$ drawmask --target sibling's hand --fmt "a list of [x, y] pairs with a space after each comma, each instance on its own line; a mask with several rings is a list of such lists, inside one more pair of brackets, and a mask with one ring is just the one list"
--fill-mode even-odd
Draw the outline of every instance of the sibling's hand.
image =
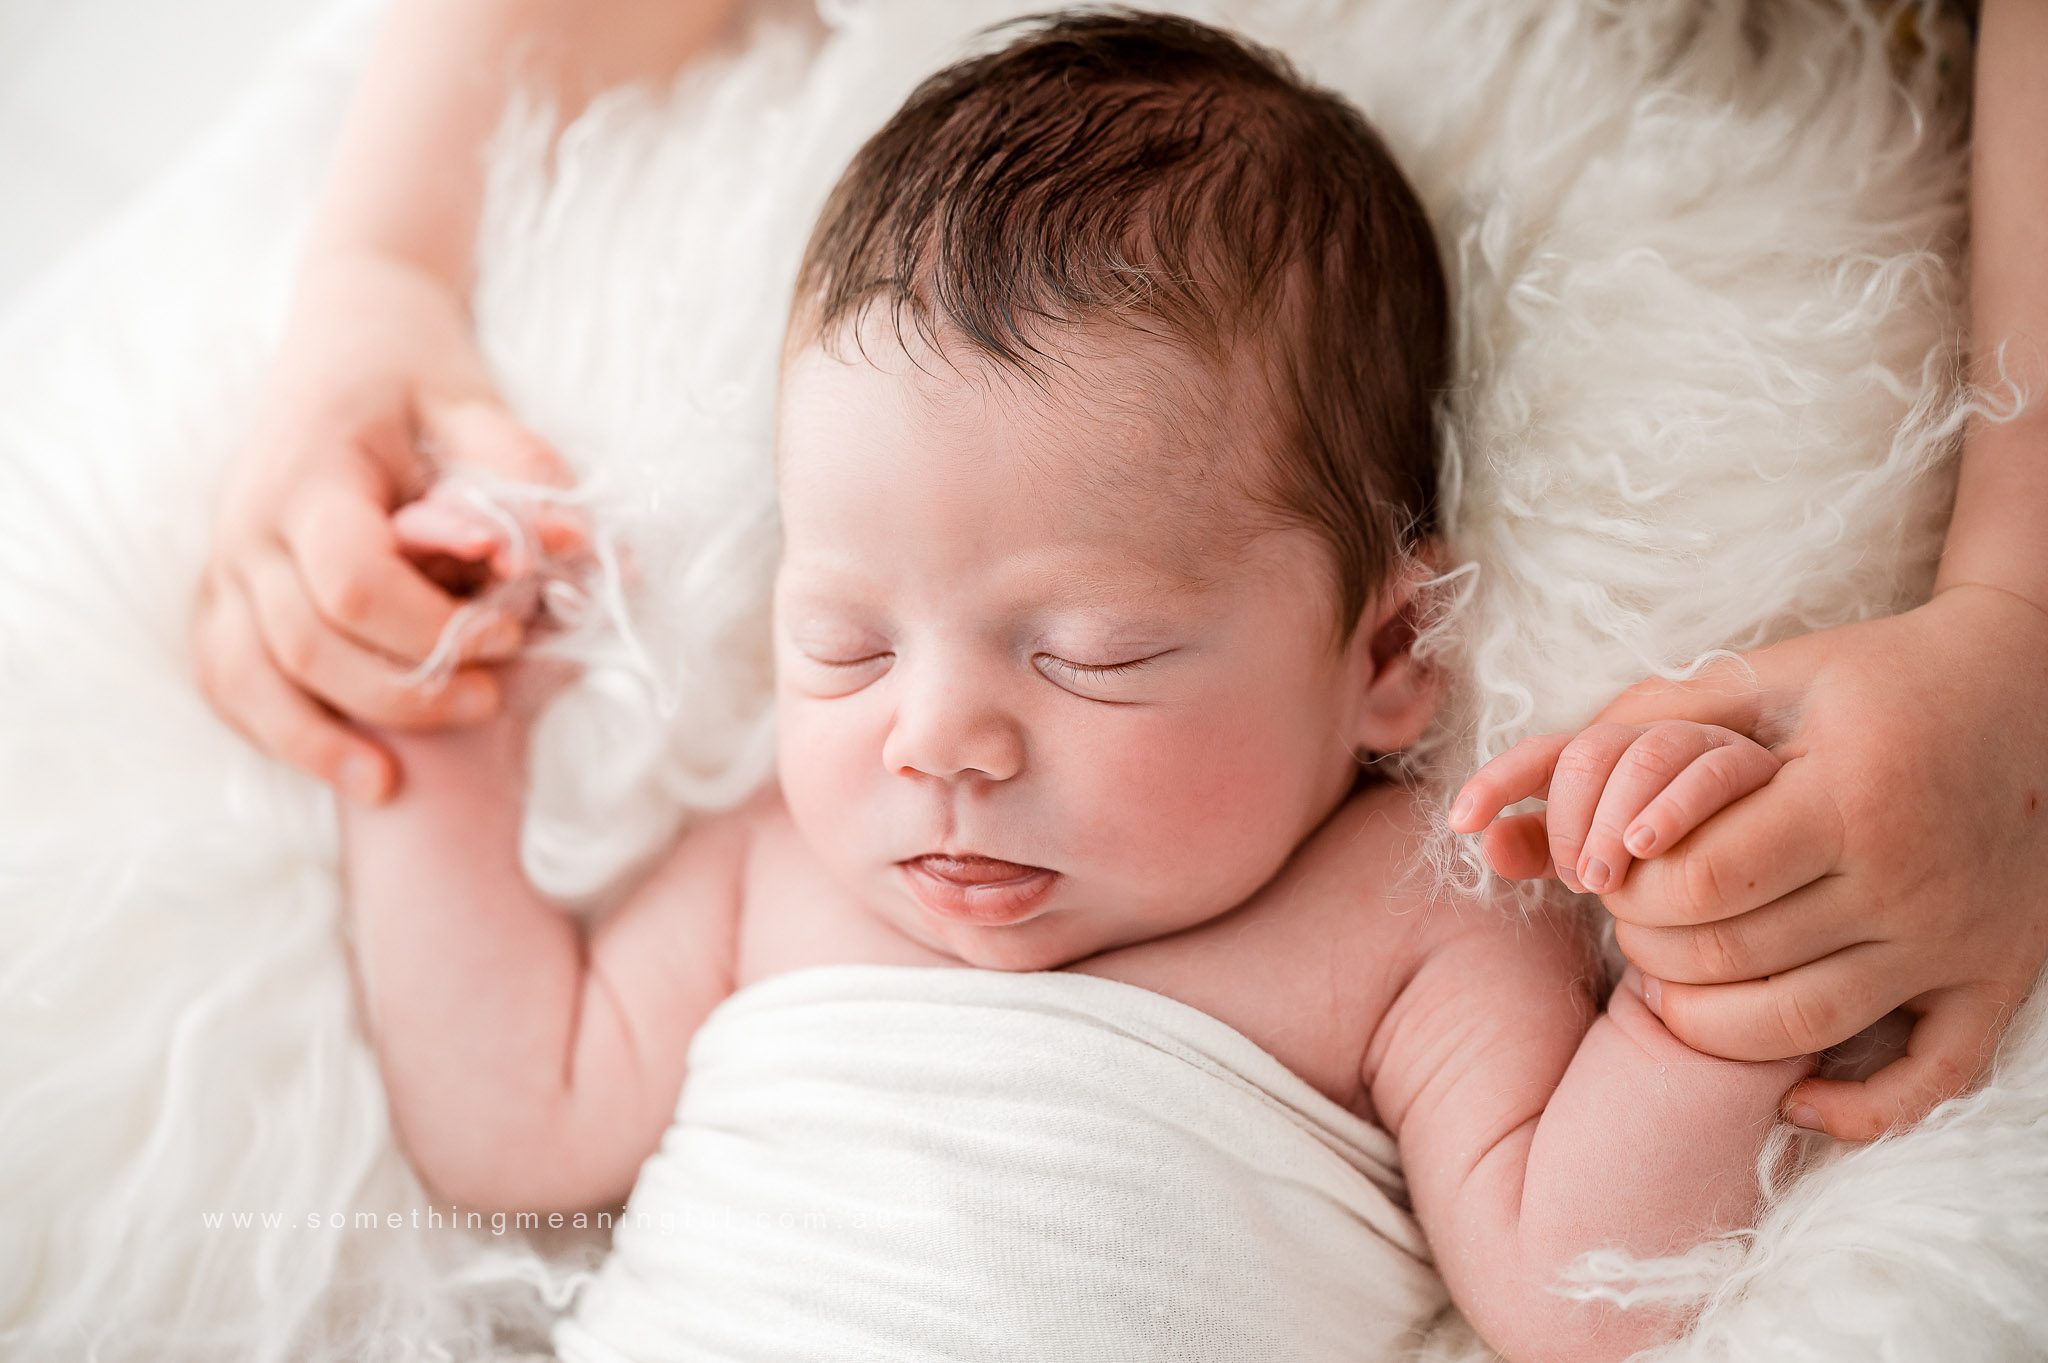
[[[1486, 830], [1481, 849], [1496, 873], [1519, 880], [1553, 874], [1575, 892], [1611, 893], [1624, 885], [1632, 858], [1650, 858], [1670, 849], [1716, 813], [1766, 784], [1779, 769], [1779, 759], [1753, 740], [1720, 726], [1682, 721], [1643, 724], [1600, 723], [1579, 733], [1532, 736], [1490, 761], [1468, 780], [1451, 807], [1450, 826], [1459, 833]], [[1502, 808], [1528, 798], [1544, 798], [1546, 811], [1494, 822]]]
[[[200, 690], [220, 715], [259, 747], [367, 802], [382, 801], [397, 781], [396, 762], [384, 746], [344, 721], [416, 730], [482, 719], [496, 707], [498, 685], [478, 667], [464, 667], [440, 689], [411, 686], [406, 677], [431, 651], [461, 600], [405, 559], [393, 535], [392, 510], [431, 481], [439, 465], [479, 467], [506, 478], [566, 485], [572, 479], [559, 457], [506, 413], [474, 344], [465, 307], [442, 283], [397, 261], [365, 256], [321, 260], [305, 274], [249, 440], [230, 473], [191, 624]], [[511, 654], [521, 643], [516, 628], [471, 639], [460, 662]]]
[[1657, 1007], [1668, 1029], [1694, 1049], [1740, 1061], [1789, 1058], [1839, 1045], [1902, 1006], [1916, 1018], [1906, 1055], [1863, 1081], [1806, 1079], [1786, 1097], [1787, 1116], [1845, 1139], [1866, 1139], [1919, 1117], [1976, 1081], [2048, 956], [2048, 680], [2048, 614], [1996, 588], [1960, 584], [1905, 614], [1805, 635], [1744, 655], [1754, 675], [1719, 666], [1686, 683], [1643, 682], [1609, 706], [1600, 720], [1643, 725], [1664, 717], [1722, 724], [1771, 745], [1784, 767], [1765, 787], [1636, 870], [1603, 900], [1617, 920], [1617, 944], [1650, 977], [1662, 980]]

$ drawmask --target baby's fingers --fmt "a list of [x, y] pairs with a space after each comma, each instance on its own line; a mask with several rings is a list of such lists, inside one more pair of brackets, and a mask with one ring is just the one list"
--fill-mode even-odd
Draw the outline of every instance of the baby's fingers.
[[1558, 755], [1573, 738], [1571, 734], [1549, 734], [1527, 737], [1483, 765], [1463, 786], [1451, 805], [1448, 818], [1451, 830], [1465, 834], [1484, 828], [1505, 808], [1524, 799], [1546, 796]]
[[1742, 735], [1718, 726], [1679, 721], [1648, 725], [1622, 752], [1599, 796], [1575, 870], [1588, 891], [1607, 893], [1625, 881], [1631, 856], [1647, 856], [1670, 846], [1715, 811], [1768, 781], [1779, 765], [1774, 757]]
[[393, 514], [393, 527], [400, 544], [410, 552], [433, 552], [466, 559], [481, 559], [491, 551], [501, 537], [496, 528], [455, 505], [436, 499], [423, 499], [402, 506]]
[[587, 528], [579, 513], [568, 507], [544, 506], [536, 513], [535, 526], [543, 551], [551, 556], [564, 557], [589, 549], [589, 538]]
[[[421, 573], [454, 597], [472, 598], [490, 585], [500, 541], [493, 527], [484, 526], [459, 511], [425, 500], [401, 507], [392, 517], [393, 533], [399, 548]], [[475, 656], [496, 656], [487, 650]]]
[[1626, 825], [1621, 841], [1634, 855], [1646, 857], [1675, 845], [1714, 814], [1768, 784], [1783, 765], [1773, 753], [1745, 737], [1722, 730], [1731, 740], [1710, 750], [1684, 768]]
[[1496, 874], [1510, 879], [1527, 880], [1554, 876], [1555, 872], [1549, 850], [1549, 842], [1542, 812], [1533, 812], [1500, 819], [1485, 829], [1481, 839], [1481, 852]]
[[393, 519], [402, 540], [411, 548], [477, 562], [499, 580], [512, 581], [535, 570], [537, 558], [568, 558], [589, 549], [589, 534], [584, 520], [574, 508], [545, 503], [505, 506], [488, 504], [467, 493], [458, 483], [443, 479], [418, 500], [401, 508]]

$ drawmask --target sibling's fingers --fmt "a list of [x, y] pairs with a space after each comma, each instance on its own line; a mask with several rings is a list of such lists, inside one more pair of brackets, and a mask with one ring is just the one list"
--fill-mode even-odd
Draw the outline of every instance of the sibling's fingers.
[[1644, 926], [1677, 926], [1726, 919], [1784, 897], [1839, 868], [1845, 834], [1842, 819], [1815, 763], [1796, 759], [1784, 764], [1768, 784], [1737, 801], [1664, 853], [1635, 865], [1626, 883], [1603, 897], [1606, 906], [1618, 919]]
[[1547, 734], [1527, 737], [1483, 765], [1465, 784], [1453, 802], [1449, 814], [1449, 825], [1455, 832], [1470, 833], [1486, 827], [1503, 809], [1524, 799], [1546, 795], [1557, 756], [1573, 738], [1571, 734]]
[[359, 485], [337, 480], [309, 486], [281, 518], [281, 544], [325, 624], [361, 648], [372, 649], [396, 661], [415, 664], [429, 656], [457, 604], [400, 553], [388, 512]]
[[1907, 1054], [1861, 1081], [1809, 1078], [1789, 1091], [1782, 1106], [1788, 1120], [1844, 1140], [1865, 1141], [1919, 1120], [1940, 1103], [1965, 1091], [1988, 1068], [2012, 1004], [1992, 990], [1960, 987], [1935, 991], [1912, 1002], [1920, 1014], [1907, 1043]]
[[1614, 935], [1619, 950], [1646, 974], [1664, 981], [1688, 984], [1724, 984], [1784, 974], [1870, 939], [1855, 910], [1861, 906], [1844, 878], [1831, 876], [1757, 909], [1728, 918], [1692, 926], [1646, 927], [1617, 920]]
[[410, 686], [403, 679], [407, 669], [365, 649], [336, 632], [320, 618], [283, 547], [258, 553], [244, 565], [244, 580], [264, 650], [283, 677], [352, 718], [376, 725], [398, 728], [428, 728], [482, 720], [496, 708], [496, 684], [479, 669], [469, 669], [435, 689]]
[[490, 399], [469, 398], [452, 401], [424, 403], [423, 411], [436, 462], [443, 468], [453, 465], [478, 466], [504, 479], [569, 487], [575, 484], [575, 473], [552, 446], [517, 420], [503, 405]]
[[1817, 961], [1769, 979], [1705, 985], [1659, 981], [1655, 1010], [1675, 1036], [1696, 1050], [1734, 1060], [1767, 1061], [1792, 1058], [1826, 1049], [1852, 1037], [1922, 989], [1917, 983], [1896, 993], [1886, 990], [1886, 959], [1894, 949], [1890, 943], [1865, 942], [1846, 948]]
[[393, 786], [395, 763], [387, 752], [329, 714], [282, 675], [263, 648], [249, 603], [237, 587], [217, 585], [198, 623], [203, 645], [198, 650], [202, 689], [224, 719], [261, 749], [366, 804], [381, 803]]

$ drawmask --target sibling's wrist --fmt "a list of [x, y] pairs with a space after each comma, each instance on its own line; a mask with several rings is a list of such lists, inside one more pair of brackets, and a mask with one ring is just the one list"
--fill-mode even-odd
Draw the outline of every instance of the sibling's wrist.
[[352, 241], [313, 242], [303, 253], [294, 280], [293, 312], [331, 299], [342, 306], [358, 304], [366, 291], [385, 295], [394, 289], [465, 319], [469, 318], [469, 303], [465, 290], [425, 261], [371, 244]]
[[2017, 628], [2023, 636], [2030, 633], [2048, 648], [2048, 601], [2038, 600], [2022, 584], [2008, 585], [1997, 581], [1974, 578], [1939, 582], [1932, 598], [1922, 609], [1935, 608], [1970, 613], [2005, 631]]

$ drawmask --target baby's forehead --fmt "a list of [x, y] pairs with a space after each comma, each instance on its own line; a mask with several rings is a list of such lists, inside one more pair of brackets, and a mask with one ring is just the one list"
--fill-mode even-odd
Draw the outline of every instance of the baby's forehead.
[[1049, 346], [1044, 359], [1023, 370], [957, 344], [942, 350], [916, 337], [863, 334], [794, 346], [783, 357], [776, 423], [776, 469], [884, 426], [893, 438], [946, 447], [965, 459], [1017, 458], [1076, 497], [1072, 502], [1122, 526], [1136, 515], [1185, 544], [1252, 532], [1245, 520], [1257, 509], [1251, 495], [1271, 457], [1265, 398], [1233, 386], [1185, 347], [1118, 328], [1093, 328]]
[[1270, 526], [1243, 488], [1245, 453], [1228, 445], [1241, 424], [1219, 414], [1193, 368], [1132, 351], [1070, 356], [1037, 382], [984, 363], [946, 364], [883, 352], [838, 359], [813, 348], [785, 365], [776, 454], [787, 536], [813, 538], [812, 526], [847, 524], [839, 515], [821, 516], [817, 498], [857, 498], [863, 490], [918, 475], [919, 460], [933, 459], [1002, 481], [1032, 503], [1030, 520], [1056, 526], [1061, 559], [1077, 553], [1108, 580], [1121, 573], [1150, 591], [1192, 598], [1209, 594], [1239, 574], [1246, 548]]

